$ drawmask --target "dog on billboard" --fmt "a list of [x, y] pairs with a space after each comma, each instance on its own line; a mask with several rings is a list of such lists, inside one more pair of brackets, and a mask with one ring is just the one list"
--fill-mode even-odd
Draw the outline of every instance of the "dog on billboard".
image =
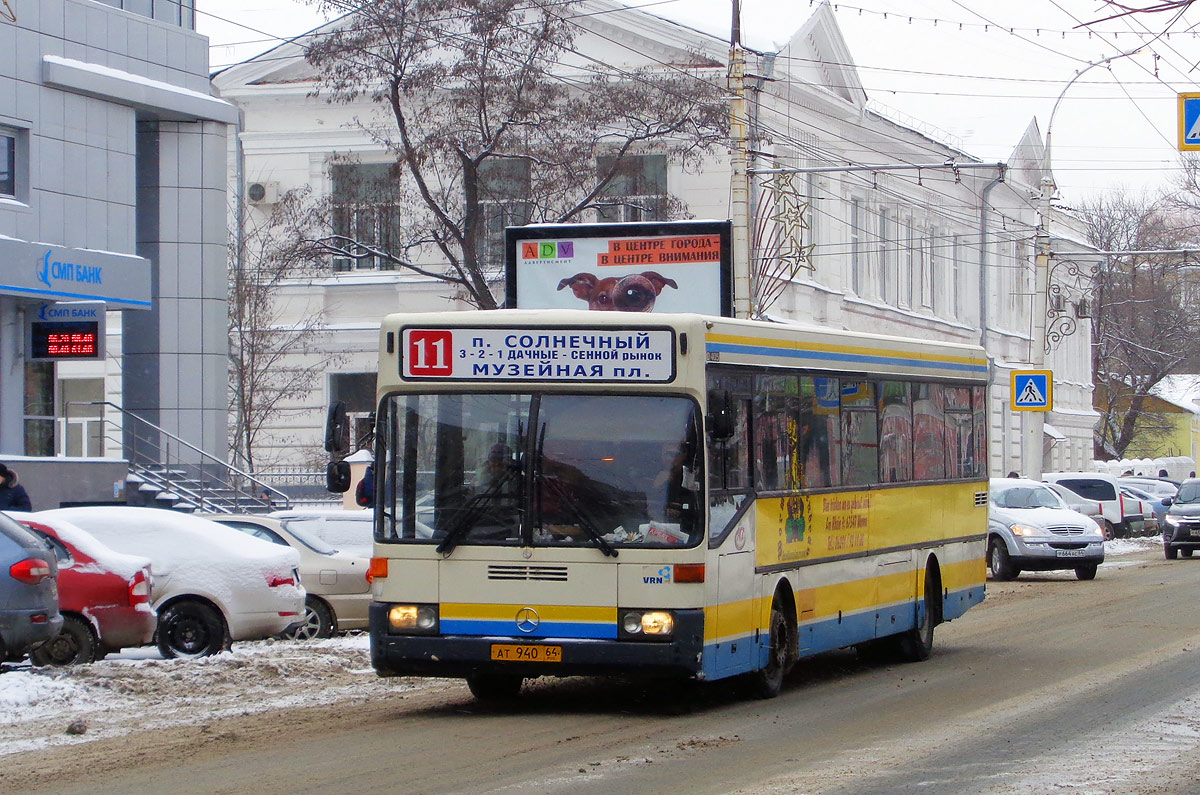
[[677, 282], [654, 271], [648, 271], [638, 274], [632, 274], [622, 277], [609, 277], [601, 279], [590, 273], [579, 273], [559, 281], [557, 291], [569, 286], [576, 297], [587, 302], [589, 310], [647, 312], [652, 311], [657, 297], [666, 286], [677, 289]]

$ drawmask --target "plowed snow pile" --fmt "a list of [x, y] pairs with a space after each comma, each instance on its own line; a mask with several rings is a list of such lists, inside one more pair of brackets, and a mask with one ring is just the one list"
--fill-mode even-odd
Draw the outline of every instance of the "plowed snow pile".
[[[148, 729], [203, 722], [278, 708], [323, 704], [363, 698], [411, 687], [410, 680], [381, 680], [370, 667], [368, 636], [362, 635], [319, 641], [271, 641], [236, 643], [232, 651], [197, 660], [162, 660], [147, 648], [92, 664], [65, 669], [5, 665], [0, 681], [0, 756], [52, 745], [76, 743]], [[74, 722], [73, 730], [86, 729], [82, 734], [67, 733]], [[127, 659], [154, 655], [155, 659]]]

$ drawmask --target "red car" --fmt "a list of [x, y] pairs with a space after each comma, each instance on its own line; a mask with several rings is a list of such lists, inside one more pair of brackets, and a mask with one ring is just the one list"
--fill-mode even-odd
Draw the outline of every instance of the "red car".
[[58, 582], [60, 611], [64, 618], [63, 628], [58, 635], [31, 652], [31, 660], [37, 665], [65, 665], [92, 662], [122, 648], [145, 645], [152, 641], [158, 618], [150, 604], [151, 578], [150, 559], [116, 552], [73, 524], [60, 519], [35, 518], [30, 514], [11, 512], [10, 516], [35, 533], [52, 548], [58, 560], [59, 572]]

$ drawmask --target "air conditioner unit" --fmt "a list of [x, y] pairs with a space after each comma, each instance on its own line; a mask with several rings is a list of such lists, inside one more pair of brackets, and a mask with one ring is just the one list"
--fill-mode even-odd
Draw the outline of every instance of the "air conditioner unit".
[[260, 205], [265, 205], [274, 204], [278, 202], [279, 187], [277, 182], [252, 182], [248, 184], [246, 193], [247, 199], [251, 204]]

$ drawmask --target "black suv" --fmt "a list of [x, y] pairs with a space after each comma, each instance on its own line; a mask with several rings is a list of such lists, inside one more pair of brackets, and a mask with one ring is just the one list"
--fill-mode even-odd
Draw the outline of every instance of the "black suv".
[[1174, 560], [1180, 553], [1185, 557], [1191, 557], [1194, 551], [1200, 548], [1200, 479], [1186, 479], [1180, 486], [1178, 494], [1173, 498], [1165, 498], [1162, 503], [1169, 507], [1164, 519], [1163, 542], [1165, 557]]

